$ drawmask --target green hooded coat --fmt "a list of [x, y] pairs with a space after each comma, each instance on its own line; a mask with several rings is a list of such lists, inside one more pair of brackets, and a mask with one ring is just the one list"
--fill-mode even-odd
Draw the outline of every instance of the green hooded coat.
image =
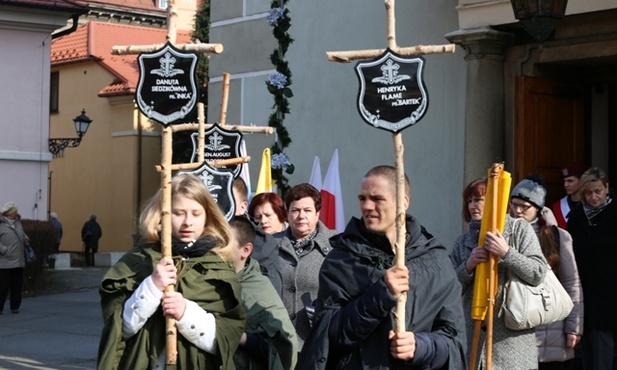
[[298, 344], [296, 332], [285, 307], [281, 299], [268, 278], [262, 275], [259, 263], [251, 258], [246, 267], [237, 274], [242, 286], [242, 303], [247, 315], [247, 321], [245, 331], [250, 334], [257, 334], [263, 337], [268, 344], [267, 365], [259, 363], [251, 359], [247, 351], [239, 348], [235, 355], [236, 367], [240, 370], [285, 370], [294, 369], [297, 361]]
[[[160, 307], [137, 333], [126, 341], [122, 337], [122, 314], [125, 301], [129, 298], [143, 280], [152, 274], [154, 267], [161, 259], [160, 244], [137, 245], [122, 257], [105, 275], [100, 287], [100, 293], [104, 324], [99, 346], [98, 361], [98, 369], [151, 369], [157, 364], [159, 356], [165, 350], [165, 318]], [[245, 326], [245, 314], [240, 303], [241, 288], [231, 264], [222, 260], [218, 255], [212, 252], [208, 252], [201, 257], [186, 259], [175, 258], [178, 275], [175, 291], [182, 293], [185, 298], [195, 302], [202, 308], [215, 316], [216, 328], [217, 354], [210, 354], [198, 348], [178, 333], [176, 366], [167, 365], [167, 369], [234, 369], [233, 356]]]

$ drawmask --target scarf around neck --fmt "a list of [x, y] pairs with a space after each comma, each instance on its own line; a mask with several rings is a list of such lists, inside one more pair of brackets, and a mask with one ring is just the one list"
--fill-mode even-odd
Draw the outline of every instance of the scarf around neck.
[[202, 256], [215, 247], [218, 243], [217, 239], [211, 236], [206, 236], [204, 237], [187, 243], [180, 240], [176, 238], [172, 238], [172, 255], [177, 256], [181, 256], [185, 258], [193, 258]]
[[586, 216], [590, 225], [594, 225], [594, 222], [591, 220], [600, 213], [612, 202], [612, 198], [608, 194], [605, 203], [597, 207], [593, 207], [589, 205], [585, 200], [583, 203], [583, 208]]
[[480, 231], [481, 225], [481, 221], [470, 221], [469, 224], [469, 231], [473, 233], [479, 233]]
[[315, 237], [317, 233], [318, 229], [317, 225], [316, 229], [307, 236], [301, 239], [297, 240], [290, 240], [293, 248], [296, 253], [296, 255], [300, 256], [311, 243]]

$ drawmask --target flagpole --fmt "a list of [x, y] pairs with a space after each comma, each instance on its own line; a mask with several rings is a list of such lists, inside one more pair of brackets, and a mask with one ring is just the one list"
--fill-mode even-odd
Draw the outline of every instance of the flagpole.
[[[486, 340], [486, 370], [492, 370], [492, 356], [493, 334], [495, 295], [495, 286], [497, 282], [497, 273], [496, 268], [497, 264], [496, 260], [497, 256], [491, 255], [489, 257], [489, 276], [488, 299], [487, 321]], [[503, 165], [497, 163], [492, 166], [489, 179], [491, 183], [493, 191], [492, 194], [492, 205], [490, 217], [490, 224], [489, 229], [494, 233], [497, 229], [498, 204], [499, 200], [498, 181], [500, 174], [503, 169]]]

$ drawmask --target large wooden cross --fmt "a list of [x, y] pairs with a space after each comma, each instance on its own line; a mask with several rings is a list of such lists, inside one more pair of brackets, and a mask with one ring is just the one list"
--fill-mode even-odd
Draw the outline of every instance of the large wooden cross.
[[[396, 198], [397, 204], [396, 208], [397, 220], [396, 224], [397, 232], [395, 249], [396, 259], [396, 264], [400, 266], [405, 266], [405, 232], [406, 210], [404, 206], [405, 190], [404, 147], [401, 134], [402, 133], [398, 132], [393, 135], [393, 141], [395, 157], [395, 164], [397, 181], [396, 184]], [[387, 47], [396, 53], [403, 56], [428, 54], [451, 53], [455, 51], [455, 44], [439, 45], [422, 45], [407, 47], [399, 47], [396, 42], [395, 15], [395, 0], [384, 0], [387, 16]], [[374, 59], [382, 55], [387, 49], [373, 49], [371, 50], [337, 51], [333, 52], [327, 52], [326, 54], [329, 61], [347, 63], [356, 60]], [[394, 315], [396, 322], [396, 331], [401, 332], [405, 331], [405, 316], [406, 292], [398, 298], [396, 310]]]
[[[162, 257], [171, 257], [171, 188], [172, 170], [189, 169], [199, 168], [204, 160], [204, 131], [212, 125], [205, 125], [204, 103], [198, 103], [198, 122], [163, 126], [162, 136], [161, 165], [156, 167], [161, 174], [162, 199], [161, 204], [161, 241]], [[196, 163], [172, 164], [173, 144], [173, 133], [187, 130], [199, 131], [198, 146], [198, 159]], [[177, 13], [174, 0], [169, 0], [167, 11], [167, 31], [166, 40], [180, 50], [187, 51], [193, 51], [204, 54], [220, 54], [223, 50], [223, 45], [219, 43], [210, 44], [206, 43], [175, 44], [177, 32]], [[223, 86], [223, 98], [221, 106], [221, 113], [219, 119], [222, 126], [228, 129], [244, 132], [273, 134], [273, 127], [226, 125], [226, 119], [229, 84], [229, 74], [226, 73]], [[176, 323], [172, 316], [166, 316], [166, 364], [175, 365], [177, 361], [177, 334]], [[153, 52], [162, 48], [165, 44], [155, 44], [153, 45], [139, 45], [117, 46], [112, 47], [111, 53], [117, 55], [137, 54], [147, 52]], [[209, 162], [210, 166], [224, 166], [245, 163], [251, 160], [249, 156], [224, 160]], [[167, 286], [164, 292], [174, 292], [174, 285]]]
[[[198, 123], [190, 123], [176, 124], [171, 126], [172, 132], [193, 131], [198, 131], [197, 154], [197, 161], [193, 163], [171, 164], [171, 170], [193, 170], [199, 168], [204, 161], [205, 155], [205, 131], [211, 128], [213, 124], [205, 123], [204, 105], [201, 102], [198, 106]], [[234, 124], [227, 124], [226, 120], [228, 104], [229, 84], [230, 74], [225, 72], [223, 76], [222, 97], [218, 123], [219, 127], [229, 130], [245, 133], [274, 134], [274, 128], [267, 126], [246, 125]], [[215, 160], [206, 162], [213, 167], [219, 167], [245, 163], [251, 160], [250, 156], [233, 158], [222, 160]], [[162, 171], [163, 166], [157, 166], [157, 171]]]

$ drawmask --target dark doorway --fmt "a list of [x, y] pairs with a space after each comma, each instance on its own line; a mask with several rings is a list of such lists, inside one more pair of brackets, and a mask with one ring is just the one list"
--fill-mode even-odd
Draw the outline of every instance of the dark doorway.
[[530, 173], [535, 173], [544, 176], [548, 192], [546, 202], [549, 205], [564, 195], [561, 168], [571, 162], [585, 163], [585, 105], [584, 90], [581, 86], [572, 84], [564, 84], [560, 82], [543, 78], [526, 76], [518, 76], [516, 81], [517, 111], [514, 127], [515, 144], [513, 181], [518, 182]]

